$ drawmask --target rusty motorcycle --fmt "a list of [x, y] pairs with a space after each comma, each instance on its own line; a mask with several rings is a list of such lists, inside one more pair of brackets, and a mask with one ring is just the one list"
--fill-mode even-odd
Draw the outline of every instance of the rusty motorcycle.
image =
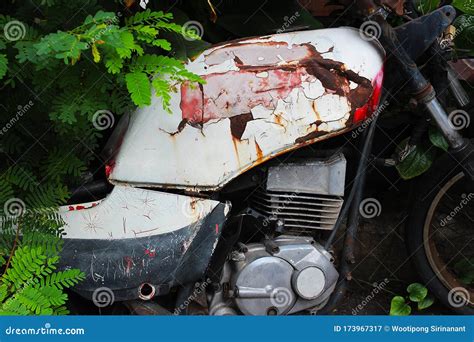
[[[202, 85], [182, 83], [170, 99], [171, 115], [163, 113], [162, 99], [155, 97], [151, 105], [121, 119], [105, 149], [108, 161], [106, 168], [107, 180], [84, 185], [74, 193], [71, 202], [59, 210], [65, 222], [65, 247], [62, 253], [62, 266], [81, 268], [87, 278], [74, 289], [82, 296], [91, 300], [101, 288], [109, 288], [116, 301], [125, 301], [138, 313], [171, 312], [160, 305], [160, 298], [174, 296], [174, 311], [180, 314], [197, 312], [212, 315], [277, 315], [330, 312], [344, 295], [354, 261], [354, 242], [357, 233], [360, 208], [379, 105], [390, 100], [390, 92], [404, 84], [408, 87], [427, 118], [436, 123], [450, 147], [440, 167], [434, 167], [434, 175], [422, 179], [409, 220], [408, 246], [423, 279], [442, 302], [462, 313], [473, 313], [472, 290], [466, 287], [467, 303], [461, 307], [454, 307], [447, 297], [452, 289], [461, 287], [459, 280], [445, 268], [429, 239], [435, 208], [445, 194], [459, 184], [474, 177], [473, 148], [469, 139], [453, 128], [432, 84], [415, 63], [422, 55], [439, 53], [441, 37], [455, 18], [455, 8], [446, 6], [394, 28], [385, 20], [391, 11], [388, 6], [372, 5], [363, 9], [369, 20], [381, 29], [381, 39], [368, 39], [357, 29], [346, 27], [286, 33], [236, 40], [211, 47], [187, 64], [187, 69], [207, 81]], [[358, 161], [352, 162], [340, 139], [364, 125], [368, 127], [361, 130]], [[338, 256], [334, 246], [346, 218], [343, 248]]]

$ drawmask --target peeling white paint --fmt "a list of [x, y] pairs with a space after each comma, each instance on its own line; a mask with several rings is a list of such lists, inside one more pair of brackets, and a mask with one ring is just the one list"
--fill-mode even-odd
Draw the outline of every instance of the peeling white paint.
[[[60, 214], [66, 224], [64, 228], [66, 234], [65, 238], [72, 239], [109, 239], [112, 235], [113, 239], [124, 239], [140, 237], [154, 236], [175, 231], [194, 224], [198, 229], [198, 222], [215, 208], [220, 202], [211, 200], [135, 188], [127, 186], [115, 186], [111, 193], [104, 199], [94, 206], [89, 206], [84, 209], [76, 210], [70, 210], [69, 206], [60, 207]], [[231, 207], [226, 204], [226, 213]]]
[[[296, 148], [296, 140], [316, 131], [325, 133], [311, 141], [321, 140], [351, 129], [349, 119], [353, 109], [348, 99], [324, 88], [320, 80], [311, 75], [305, 74], [300, 76], [300, 84], [278, 98], [271, 93], [280, 91], [269, 88], [268, 92], [272, 97], [262, 97], [266, 104], [258, 103], [246, 110], [247, 103], [240, 99], [267, 85], [259, 83], [240, 84], [238, 80], [244, 76], [226, 79], [220, 93], [209, 84], [202, 86], [209, 93], [217, 92], [206, 104], [218, 118], [206, 112], [200, 118], [209, 117], [203, 124], [184, 124], [180, 91], [172, 95], [171, 102], [172, 114], [168, 115], [162, 108], [161, 99], [153, 98], [151, 106], [138, 110], [134, 115], [115, 162], [115, 166], [109, 180], [114, 183], [190, 189], [198, 191], [218, 189], [243, 172], [276, 155]], [[384, 53], [376, 43], [361, 39], [357, 30], [345, 28], [294, 32], [263, 38], [255, 38], [213, 47], [205, 52], [187, 65], [187, 69], [204, 77], [241, 71], [241, 65], [267, 66], [294, 65], [306, 48], [297, 44], [311, 44], [324, 57], [344, 64], [346, 68], [372, 81], [382, 68]], [[252, 114], [252, 120], [247, 121], [240, 138], [232, 136], [231, 117], [244, 114]], [[276, 75], [273, 70], [255, 71], [255, 82], [269, 81]], [[346, 90], [355, 89], [353, 84], [347, 84]], [[258, 46], [260, 53], [256, 55], [251, 53]], [[230, 106], [224, 106], [231, 100]], [[235, 46], [239, 53], [234, 52]]]

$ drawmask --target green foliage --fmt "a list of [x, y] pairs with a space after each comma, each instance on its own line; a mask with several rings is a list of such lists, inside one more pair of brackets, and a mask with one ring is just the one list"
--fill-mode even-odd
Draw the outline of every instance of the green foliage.
[[[153, 84], [150, 79], [156, 77], [164, 79], [170, 77], [172, 81], [183, 81], [189, 79], [202, 82], [200, 78], [186, 71], [183, 63], [173, 58], [146, 53], [146, 49], [159, 48], [165, 51], [171, 51], [171, 45], [167, 40], [159, 38], [160, 31], [174, 32], [190, 39], [200, 39], [195, 33], [185, 31], [181, 26], [170, 21], [174, 18], [171, 13], [153, 12], [149, 9], [125, 19], [124, 25], [120, 26], [120, 17], [112, 12], [98, 11], [94, 16], [88, 15], [82, 24], [74, 29], [67, 32], [60, 31], [43, 36], [39, 42], [31, 43], [30, 49], [25, 49], [24, 41], [21, 47], [21, 59], [30, 61], [43, 68], [54, 59], [62, 60], [66, 64], [74, 65], [82, 58], [92, 57], [93, 63], [103, 63], [108, 73], [115, 75], [120, 73], [125, 74], [126, 86], [130, 93], [132, 101], [138, 106], [149, 105], [151, 100], [151, 88]], [[62, 120], [68, 123], [75, 123], [75, 118], [66, 109], [66, 114], [62, 114]], [[147, 68], [142, 68], [142, 73], [137, 74], [136, 70], [143, 65], [143, 60], [153, 61], [147, 64]], [[172, 92], [170, 82], [165, 93]], [[164, 101], [165, 110], [169, 103]], [[123, 78], [117, 77], [118, 84]], [[162, 88], [154, 90], [162, 92]], [[138, 82], [136, 86], [131, 83]]]
[[463, 12], [467, 14], [474, 15], [474, 1], [472, 0], [453, 0], [452, 5]]
[[147, 105], [151, 104], [150, 82], [146, 74], [142, 72], [133, 72], [129, 73], [125, 76], [127, 87], [131, 95], [132, 99], [135, 103], [139, 103]]
[[430, 12], [436, 9], [439, 5], [440, 0], [417, 0], [418, 10], [423, 14], [429, 13]]
[[409, 139], [405, 139], [398, 147], [398, 154], [402, 156], [402, 158], [396, 166], [396, 168], [402, 178], [406, 180], [411, 179], [420, 175], [427, 171], [431, 166], [435, 158], [437, 152], [435, 148], [424, 142], [418, 145], [412, 146], [409, 145]]
[[407, 291], [409, 295], [409, 299], [414, 302], [419, 302], [423, 300], [427, 295], [428, 294], [428, 290], [422, 285], [418, 283], [412, 283], [407, 287]]
[[448, 143], [438, 128], [431, 126], [429, 130], [429, 138], [432, 144], [437, 147], [444, 151], [448, 151], [449, 147]]
[[395, 316], [403, 316], [410, 315], [411, 311], [411, 307], [407, 304], [404, 297], [400, 296], [396, 296], [392, 298], [390, 310], [390, 315]]
[[412, 311], [412, 304], [416, 303], [417, 307], [419, 311], [423, 310], [429, 307], [434, 303], [434, 299], [428, 295], [428, 291], [426, 287], [421, 284], [417, 283], [411, 283], [407, 288], [407, 297], [399, 296], [395, 296], [392, 298], [390, 310], [390, 315], [397, 316], [403, 316], [410, 315]]
[[[474, 14], [474, 0], [453, 0], [451, 5], [455, 7], [464, 13], [469, 14]], [[440, 0], [417, 0], [418, 8], [423, 14], [425, 14], [434, 10], [440, 6]]]
[[61, 236], [63, 223], [58, 215], [53, 213], [34, 213], [28, 212], [15, 219], [3, 220], [0, 232], [0, 249], [3, 255], [9, 255], [9, 265], [4, 258], [0, 259], [4, 268], [3, 274], [0, 279], [0, 315], [39, 315], [68, 314], [65, 306], [68, 296], [63, 290], [72, 287], [85, 278], [84, 274], [76, 268], [57, 272], [58, 255], [62, 246]]
[[0, 54], [0, 80], [5, 76], [7, 72], [7, 68], [8, 62], [7, 58], [5, 54]]
[[455, 41], [456, 47], [462, 51], [466, 51], [470, 55], [474, 55], [474, 49], [473, 45], [474, 39], [474, 12], [469, 14], [465, 14], [460, 16], [455, 20], [454, 24], [457, 29], [457, 33]]
[[[171, 94], [181, 81], [202, 82], [200, 78], [186, 70], [183, 62], [170, 56], [173, 45], [164, 37], [178, 37], [183, 40], [199, 38], [173, 22], [173, 15], [164, 12], [147, 10], [133, 14], [119, 3], [93, 0], [42, 0], [33, 2], [21, 1], [0, 6], [9, 12], [0, 15], [0, 296], [0, 313], [31, 314], [64, 314], [66, 298], [63, 289], [73, 286], [84, 277], [79, 270], [56, 270], [58, 259], [62, 246], [62, 221], [56, 216], [57, 207], [66, 203], [72, 189], [92, 179], [97, 172], [102, 174], [105, 161], [99, 158], [99, 149], [110, 131], [99, 130], [94, 124], [94, 113], [103, 110], [112, 111], [116, 123], [120, 116], [142, 106], [150, 104], [153, 93], [162, 98], [163, 108], [168, 109]], [[20, 34], [12, 40], [7, 27], [13, 21], [16, 25]], [[6, 205], [13, 201], [17, 207]]]

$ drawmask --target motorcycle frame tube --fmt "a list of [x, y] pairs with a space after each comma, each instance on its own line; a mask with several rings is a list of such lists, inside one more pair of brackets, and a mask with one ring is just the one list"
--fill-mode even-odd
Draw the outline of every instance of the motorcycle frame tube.
[[[367, 166], [367, 159], [370, 152], [373, 139], [374, 129], [378, 116], [373, 119], [371, 124], [368, 130], [364, 131], [362, 143], [363, 147], [361, 161], [357, 168], [356, 175], [354, 179], [354, 184], [345, 202], [346, 203], [343, 207], [329, 238], [328, 239], [325, 244], [325, 249], [329, 250], [331, 247], [338, 230], [340, 227], [344, 219], [348, 214], [352, 203], [355, 197], [357, 189], [356, 185], [361, 181], [365, 181], [365, 174]], [[386, 92], [381, 98], [379, 103], [385, 103], [389, 95]], [[369, 143], [368, 138], [372, 140], [370, 142], [370, 146], [366, 144]], [[366, 150], [370, 148], [370, 150]]]
[[[325, 307], [319, 312], [322, 314], [329, 314], [337, 305], [344, 296], [346, 292], [348, 283], [351, 279], [352, 265], [355, 261], [354, 252], [354, 243], [357, 235], [359, 222], [359, 207], [362, 199], [367, 171], [368, 163], [368, 158], [371, 152], [376, 125], [377, 117], [375, 117], [372, 122], [368, 130], [364, 132], [362, 143], [362, 155], [348, 200], [341, 213], [331, 235], [326, 243], [326, 248], [330, 248], [343, 219], [348, 214], [347, 228], [346, 230], [343, 249], [341, 253], [341, 263], [338, 268], [340, 276], [338, 282], [334, 291]], [[382, 97], [381, 103], [386, 102], [387, 94]]]

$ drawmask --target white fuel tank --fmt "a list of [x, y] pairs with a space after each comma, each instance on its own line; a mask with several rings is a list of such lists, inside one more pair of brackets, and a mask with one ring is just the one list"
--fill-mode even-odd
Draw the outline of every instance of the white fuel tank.
[[242, 173], [275, 156], [353, 129], [374, 111], [378, 103], [382, 86], [384, 53], [378, 42], [362, 37], [358, 30], [350, 28], [335, 28], [274, 35], [235, 41], [212, 47], [187, 64], [187, 69], [201, 76], [207, 83], [203, 85], [182, 84], [171, 98], [171, 115], [163, 110], [161, 99], [155, 97], [150, 106], [140, 109], [133, 115], [119, 151], [113, 163], [109, 167], [110, 182], [201, 191], [218, 189]]

